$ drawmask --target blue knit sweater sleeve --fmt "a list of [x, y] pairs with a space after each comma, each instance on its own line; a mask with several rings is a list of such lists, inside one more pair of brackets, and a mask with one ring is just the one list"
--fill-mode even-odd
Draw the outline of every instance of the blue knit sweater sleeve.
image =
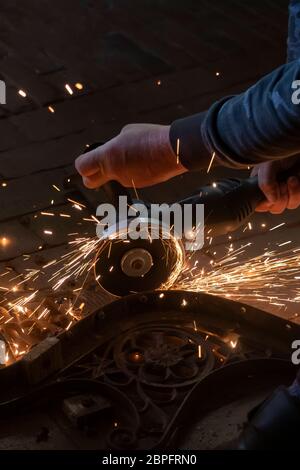
[[205, 167], [214, 153], [216, 162], [223, 165], [239, 168], [260, 163], [265, 161], [284, 158], [300, 153], [300, 20], [300, 0], [290, 0], [287, 47], [287, 64], [280, 67], [260, 80], [245, 92], [237, 96], [227, 97], [216, 103], [207, 111], [175, 121], [171, 126], [170, 137], [174, 150], [180, 149], [179, 154], [182, 163], [190, 170], [197, 170]]

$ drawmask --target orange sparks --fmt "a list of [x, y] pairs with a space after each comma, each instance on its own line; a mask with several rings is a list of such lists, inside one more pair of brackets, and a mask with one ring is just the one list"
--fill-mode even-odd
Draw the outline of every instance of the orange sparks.
[[26, 92], [24, 90], [20, 89], [19, 91], [18, 89], [18, 93], [21, 97], [26, 98], [27, 96]]
[[176, 142], [176, 154], [177, 164], [179, 164], [180, 158], [179, 160], [180, 146], [180, 139], [178, 138]]
[[69, 94], [72, 95], [73, 95], [73, 91], [70, 85], [69, 84], [65, 84], [65, 87]]
[[207, 169], [207, 174], [209, 173], [213, 164], [215, 157], [215, 152], [213, 152], [212, 156]]
[[287, 223], [284, 222], [271, 228], [270, 231], [276, 230], [277, 229], [285, 225]]

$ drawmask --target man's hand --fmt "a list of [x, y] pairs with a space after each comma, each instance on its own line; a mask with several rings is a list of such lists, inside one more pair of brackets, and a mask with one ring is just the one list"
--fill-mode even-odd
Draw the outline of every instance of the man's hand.
[[187, 171], [178, 160], [171, 146], [169, 138], [169, 126], [146, 124], [132, 124], [124, 127], [120, 134], [100, 147], [78, 157], [75, 163], [76, 168], [82, 177], [84, 185], [89, 188], [96, 188], [111, 180], [116, 180], [126, 187], [141, 187], [150, 186], [162, 182]]
[[258, 175], [258, 179], [260, 188], [266, 196], [266, 200], [261, 203], [256, 209], [257, 212], [270, 212], [273, 214], [280, 214], [287, 209], [297, 209], [300, 205], [300, 170], [295, 171], [295, 175], [290, 177], [285, 183], [278, 183], [277, 179], [281, 172], [286, 170], [300, 163], [300, 157], [296, 156], [277, 161], [266, 162], [255, 166], [252, 172], [252, 175]]

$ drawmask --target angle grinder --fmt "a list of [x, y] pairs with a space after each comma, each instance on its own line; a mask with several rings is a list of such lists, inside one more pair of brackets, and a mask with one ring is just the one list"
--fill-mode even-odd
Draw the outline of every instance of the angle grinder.
[[[156, 229], [159, 236], [154, 239], [150, 236], [146, 239], [135, 239], [119, 237], [120, 233], [128, 227], [128, 221], [118, 220], [115, 226], [109, 228], [108, 236], [96, 254], [94, 266], [95, 277], [100, 285], [109, 292], [117, 296], [123, 296], [129, 294], [143, 291], [168, 288], [172, 286], [185, 265], [185, 251], [183, 241], [170, 234], [170, 228], [164, 227], [160, 219], [152, 220], [150, 215], [146, 218], [133, 217], [137, 220]], [[246, 179], [232, 178], [225, 179], [198, 189], [196, 194], [177, 202], [181, 205], [186, 204], [203, 204], [205, 216], [205, 234], [209, 233], [212, 238], [232, 232], [245, 224], [255, 211], [258, 204], [266, 199], [258, 184], [258, 177], [254, 176]], [[141, 201], [132, 200], [129, 191], [116, 181], [111, 181], [102, 186], [110, 202], [117, 208], [118, 206], [119, 196], [127, 196], [128, 205]], [[295, 168], [283, 172], [280, 176], [280, 181], [285, 181], [295, 173]], [[102, 144], [92, 144], [86, 151], [95, 148]], [[170, 239], [164, 238], [168, 230]]]

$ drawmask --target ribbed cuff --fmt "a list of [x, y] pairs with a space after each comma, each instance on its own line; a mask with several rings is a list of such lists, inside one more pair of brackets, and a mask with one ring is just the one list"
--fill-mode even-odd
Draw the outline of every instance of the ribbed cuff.
[[204, 142], [202, 131], [202, 125], [206, 116], [206, 112], [202, 112], [188, 117], [176, 120], [171, 124], [169, 137], [174, 152], [178, 157], [184, 167], [191, 171], [196, 171], [203, 168], [203, 162], [209, 160], [209, 152]]
[[222, 133], [223, 129], [219, 129], [218, 124], [218, 114], [224, 104], [233, 97], [229, 96], [214, 103], [208, 111], [200, 113], [181, 119], [175, 121], [171, 124], [169, 137], [173, 150], [178, 156], [181, 163], [190, 171], [198, 171], [208, 166], [214, 152], [215, 154], [214, 164], [226, 166], [237, 169], [239, 168], [244, 169], [251, 163], [240, 159], [235, 153], [233, 149], [227, 148], [222, 138]]

